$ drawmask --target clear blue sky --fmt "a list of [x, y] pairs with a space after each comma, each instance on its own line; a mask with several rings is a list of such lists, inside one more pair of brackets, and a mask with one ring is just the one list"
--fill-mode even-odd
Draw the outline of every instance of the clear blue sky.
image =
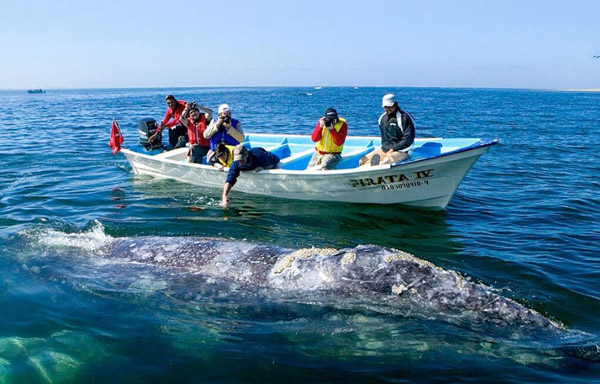
[[209, 1], [63, 0], [0, 0], [0, 48], [0, 89], [57, 88], [291, 85], [393, 86], [539, 88], [600, 88], [600, 59], [592, 57], [600, 54], [600, 1], [591, 0], [557, 1], [520, 0], [516, 1], [471, 1], [287, 0]]

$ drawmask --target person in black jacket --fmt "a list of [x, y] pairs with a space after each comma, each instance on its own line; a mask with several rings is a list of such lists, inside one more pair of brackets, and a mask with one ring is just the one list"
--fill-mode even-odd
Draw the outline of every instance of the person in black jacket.
[[393, 94], [387, 94], [383, 97], [382, 106], [385, 111], [379, 118], [379, 126], [381, 133], [381, 138], [382, 146], [370, 153], [362, 157], [359, 162], [359, 165], [371, 164], [369, 165], [390, 164], [402, 161], [408, 158], [412, 152], [414, 146], [415, 132], [415, 125], [412, 116], [407, 112], [402, 110], [398, 105]]

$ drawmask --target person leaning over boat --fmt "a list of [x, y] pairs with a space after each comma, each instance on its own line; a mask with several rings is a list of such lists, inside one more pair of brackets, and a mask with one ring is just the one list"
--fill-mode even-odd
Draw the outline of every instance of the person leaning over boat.
[[178, 100], [172, 95], [167, 95], [165, 98], [168, 107], [164, 117], [159, 126], [155, 134], [148, 138], [149, 142], [154, 141], [156, 135], [162, 131], [160, 130], [167, 128], [169, 135], [169, 143], [172, 149], [173, 148], [183, 147], [188, 140], [187, 135], [187, 128], [179, 122], [186, 105], [185, 101]]
[[360, 159], [359, 165], [372, 164], [370, 165], [390, 164], [405, 160], [409, 157], [412, 152], [414, 146], [415, 132], [415, 125], [412, 116], [407, 112], [402, 110], [395, 99], [393, 94], [386, 94], [382, 100], [382, 106], [385, 111], [380, 117], [378, 122], [381, 133], [381, 140], [382, 146], [370, 153]]
[[337, 111], [333, 108], [328, 108], [323, 116], [316, 125], [311, 136], [312, 141], [317, 143], [315, 148], [315, 152], [309, 162], [308, 167], [317, 170], [331, 170], [336, 168], [340, 159], [347, 133], [347, 124], [345, 119], [338, 117]]
[[226, 104], [221, 104], [218, 108], [218, 118], [212, 120], [209, 126], [204, 133], [204, 138], [210, 140], [210, 151], [207, 157], [213, 164], [215, 161], [214, 156], [214, 152], [217, 146], [221, 143], [234, 146], [243, 142], [245, 137], [243, 132], [242, 125], [240, 121], [231, 117], [231, 108]]
[[[241, 144], [235, 146], [231, 153], [233, 157], [222, 193], [222, 197], [221, 206], [227, 207], [229, 201], [228, 194], [237, 181], [237, 179], [242, 171], [252, 171], [259, 172], [264, 169], [278, 168], [280, 160], [278, 156], [265, 150], [264, 148], [256, 147], [249, 150]], [[217, 155], [224, 156], [220, 150], [217, 150]], [[223, 157], [219, 157], [219, 161], [223, 161]]]
[[[203, 157], [207, 155], [210, 148], [210, 140], [205, 139], [203, 135], [206, 129], [206, 121], [211, 118], [212, 110], [206, 107], [200, 106], [195, 102], [191, 103], [187, 103], [180, 119], [181, 124], [186, 125], [189, 141], [189, 150], [187, 156], [188, 162], [193, 163], [202, 163]], [[204, 113], [199, 113], [201, 108]]]

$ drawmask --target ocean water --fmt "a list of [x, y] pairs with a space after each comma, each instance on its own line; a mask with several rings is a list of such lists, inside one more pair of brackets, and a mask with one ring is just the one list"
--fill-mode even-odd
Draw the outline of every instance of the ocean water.
[[[0, 119], [2, 126], [0, 196], [0, 383], [122, 382], [133, 383], [162, 382], [512, 382], [517, 383], [600, 382], [600, 363], [564, 352], [564, 346], [575, 339], [597, 345], [600, 336], [600, 192], [598, 147], [600, 143], [600, 93], [529, 90], [408, 88], [324, 88], [320, 90], [309, 88], [213, 88], [82, 90], [49, 90], [46, 94], [30, 95], [23, 91], [0, 91]], [[107, 144], [112, 118], [118, 119], [127, 145], [137, 142], [137, 121], [146, 117], [163, 118], [165, 93], [214, 108], [226, 101], [247, 131], [308, 134], [325, 109], [332, 106], [348, 121], [350, 135], [377, 135], [381, 96], [393, 91], [416, 120], [418, 137], [495, 137], [501, 141], [476, 163], [443, 213], [411, 208], [293, 201], [248, 196], [233, 192], [229, 209], [219, 207], [220, 191], [134, 175], [123, 155], [113, 156]], [[339, 249], [371, 244], [403, 250], [539, 312], [565, 330], [556, 336], [492, 323], [482, 328], [436, 315], [414, 315], [410, 308], [384, 309], [370, 298], [339, 296], [322, 301], [318, 293], [296, 301], [227, 286], [193, 272], [106, 257], [105, 244], [122, 239], [157, 239], [174, 243], [170, 258], [178, 259], [176, 244], [196, 236], [295, 249], [315, 247]]]

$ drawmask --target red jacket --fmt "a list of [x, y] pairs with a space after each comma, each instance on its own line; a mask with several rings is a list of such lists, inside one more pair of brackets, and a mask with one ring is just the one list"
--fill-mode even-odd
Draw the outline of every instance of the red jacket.
[[210, 140], [204, 138], [203, 134], [206, 129], [206, 117], [204, 113], [201, 112], [199, 122], [195, 125], [191, 118], [187, 118], [187, 125], [189, 141], [190, 145], [194, 144], [198, 144], [202, 147], [210, 147]]
[[179, 120], [185, 108], [186, 102], [184, 101], [178, 100], [177, 105], [174, 110], [170, 107], [168, 108], [162, 121], [163, 124], [170, 128], [180, 124]]

